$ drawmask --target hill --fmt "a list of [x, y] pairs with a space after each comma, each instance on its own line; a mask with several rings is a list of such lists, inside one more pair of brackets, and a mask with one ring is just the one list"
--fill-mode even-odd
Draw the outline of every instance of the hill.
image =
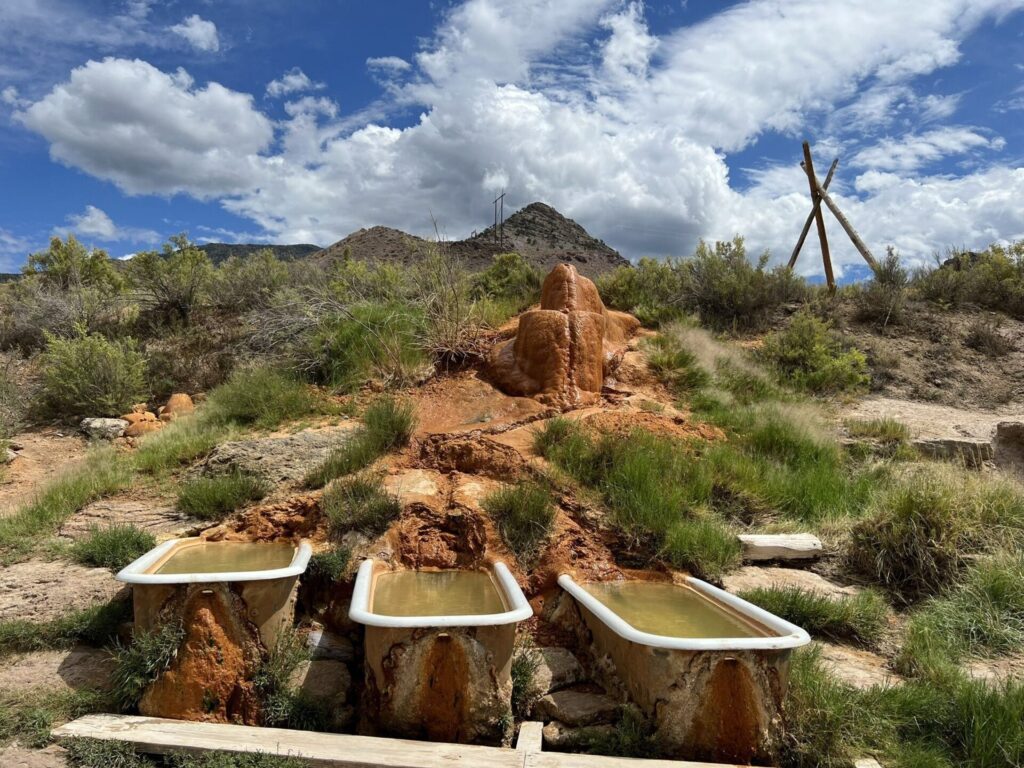
[[297, 260], [308, 256], [321, 250], [320, 246], [309, 244], [282, 245], [278, 244], [240, 244], [218, 243], [207, 243], [198, 246], [214, 264], [219, 264], [232, 256], [244, 257], [264, 249], [270, 249], [279, 260]]
[[[534, 202], [509, 217], [504, 223], [501, 240], [496, 237], [493, 226], [464, 240], [449, 242], [448, 247], [470, 270], [482, 270], [490, 264], [494, 255], [502, 252], [515, 251], [546, 274], [554, 265], [566, 261], [574, 263], [582, 274], [593, 277], [628, 263], [618, 252], [590, 234], [578, 224], [544, 203]], [[350, 257], [357, 260], [395, 262], [403, 264], [414, 262], [421, 257], [429, 241], [393, 228], [376, 226], [368, 229], [360, 229], [316, 254], [313, 258], [321, 262], [341, 258], [347, 251]]]

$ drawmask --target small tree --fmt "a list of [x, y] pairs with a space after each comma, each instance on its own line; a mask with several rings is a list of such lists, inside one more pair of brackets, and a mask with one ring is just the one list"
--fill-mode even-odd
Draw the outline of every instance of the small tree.
[[264, 248], [251, 255], [243, 257], [231, 256], [217, 268], [213, 280], [212, 303], [217, 307], [226, 311], [241, 312], [265, 306], [275, 292], [288, 281], [288, 267], [276, 257], [271, 249]]
[[130, 260], [128, 271], [129, 282], [137, 293], [140, 304], [163, 320], [177, 320], [185, 324], [190, 322], [193, 313], [205, 296], [213, 274], [212, 266], [206, 254], [189, 242], [186, 235], [182, 234], [171, 238], [160, 253], [153, 251], [139, 253]]
[[106, 252], [100, 249], [87, 250], [73, 235], [69, 235], [65, 242], [58, 237], [52, 237], [49, 250], [30, 255], [23, 272], [28, 275], [37, 275], [42, 283], [48, 287], [54, 287], [66, 290], [79, 289], [86, 287], [96, 288], [106, 293], [115, 293], [121, 289], [123, 282]]

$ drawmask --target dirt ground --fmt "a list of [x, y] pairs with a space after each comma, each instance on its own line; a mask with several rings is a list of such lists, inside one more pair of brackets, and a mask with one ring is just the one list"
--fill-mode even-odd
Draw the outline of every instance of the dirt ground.
[[81, 460], [85, 455], [88, 445], [87, 440], [73, 429], [48, 429], [40, 431], [29, 431], [14, 436], [10, 441], [18, 457], [0, 471], [0, 517], [6, 516], [31, 500], [36, 492], [58, 475]]

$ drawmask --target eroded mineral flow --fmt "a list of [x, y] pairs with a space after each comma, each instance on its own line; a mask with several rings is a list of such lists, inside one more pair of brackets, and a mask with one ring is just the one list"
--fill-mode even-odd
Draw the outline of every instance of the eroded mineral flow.
[[509, 394], [534, 397], [550, 405], [563, 408], [577, 407], [598, 400], [605, 379], [614, 369], [625, 349], [626, 343], [639, 327], [639, 322], [630, 314], [607, 310], [593, 282], [579, 275], [572, 265], [563, 264], [555, 267], [543, 282], [540, 308], [524, 312], [520, 317], [515, 336], [496, 345], [489, 358], [491, 376], [498, 387]]

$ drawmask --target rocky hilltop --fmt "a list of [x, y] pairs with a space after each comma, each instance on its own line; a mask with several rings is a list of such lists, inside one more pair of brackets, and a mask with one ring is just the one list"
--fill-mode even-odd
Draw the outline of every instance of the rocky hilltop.
[[321, 250], [320, 246], [311, 244], [295, 244], [291, 245], [271, 244], [241, 244], [219, 243], [207, 243], [197, 246], [215, 264], [219, 264], [232, 256], [246, 257], [264, 249], [270, 249], [278, 259], [285, 261], [296, 260], [309, 256]]
[[[503, 252], [516, 251], [544, 273], [560, 263], [573, 263], [582, 275], [593, 277], [628, 263], [619, 253], [588, 233], [585, 229], [550, 206], [534, 201], [505, 220], [500, 237], [496, 236], [493, 226], [464, 240], [447, 243], [452, 252], [472, 270], [484, 269], [490, 264], [494, 255]], [[314, 260], [327, 261], [342, 258], [347, 251], [350, 258], [359, 260], [410, 263], [421, 258], [429, 242], [419, 237], [389, 227], [377, 226], [366, 229], [360, 229], [314, 255]]]

